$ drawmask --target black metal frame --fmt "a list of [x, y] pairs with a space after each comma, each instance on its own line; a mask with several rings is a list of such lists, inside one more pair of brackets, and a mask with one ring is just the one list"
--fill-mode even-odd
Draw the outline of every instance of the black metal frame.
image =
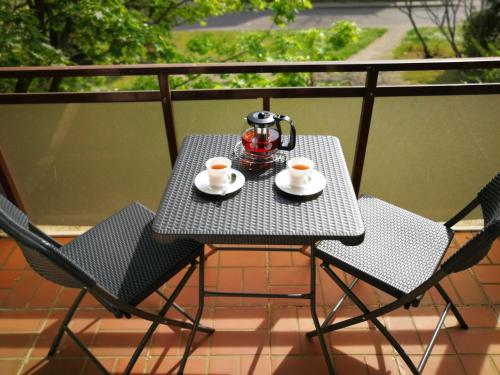
[[[239, 247], [207, 245], [214, 250], [209, 254], [211, 255], [217, 251], [292, 251], [299, 252], [310, 258], [310, 289], [309, 293], [260, 293], [238, 292], [229, 292], [211, 291], [203, 289], [203, 297], [232, 297], [255, 298], [276, 298], [299, 299], [305, 299], [309, 300], [312, 319], [316, 328], [316, 331], [319, 337], [321, 349], [324, 355], [328, 360], [326, 361], [329, 373], [333, 374], [335, 373], [332, 362], [329, 358], [328, 350], [319, 321], [316, 311], [316, 268], [314, 250], [315, 252], [315, 244], [301, 246], [300, 248], [296, 247], [268, 248], [244, 247]], [[307, 255], [306, 250], [310, 245], [311, 253]]]
[[[153, 322], [135, 350], [123, 374], [130, 374], [137, 360], [159, 324], [163, 324], [181, 328], [192, 329], [183, 355], [179, 367], [178, 373], [182, 374], [186, 365], [195, 335], [198, 330], [208, 334], [215, 332], [214, 328], [206, 327], [200, 324], [200, 319], [203, 311], [204, 305], [202, 294], [204, 287], [204, 255], [199, 256], [199, 303], [197, 312], [195, 318], [191, 317], [184, 309], [175, 303], [175, 300], [195, 271], [197, 262], [192, 263], [174, 290], [169, 298], [159, 291], [156, 291], [166, 302], [157, 315], [152, 314], [123, 303], [120, 303], [118, 307], [120, 311], [124, 311], [127, 318], [136, 315], [145, 319]], [[89, 358], [103, 374], [110, 374], [101, 363], [69, 327], [69, 325], [77, 309], [87, 292], [93, 295], [99, 301], [105, 301], [103, 291], [95, 288], [82, 289], [76, 298], [61, 324], [48, 353], [48, 357], [54, 357], [65, 332]], [[182, 315], [188, 319], [192, 324], [166, 318], [164, 317], [172, 306], [175, 309]], [[116, 311], [111, 312], [116, 316]], [[108, 308], [107, 304], [103, 305]]]
[[[180, 100], [206, 100], [262, 98], [262, 106], [264, 110], [270, 110], [270, 98], [345, 97], [362, 97], [363, 101], [358, 130], [352, 173], [353, 184], [355, 193], [359, 194], [374, 102], [375, 97], [400, 96], [466, 95], [477, 95], [500, 94], [500, 84], [462, 84], [377, 86], [378, 72], [392, 71], [471, 69], [491, 69], [500, 68], [500, 57], [484, 58], [438, 59], [369, 61], [365, 62], [337, 61], [303, 62], [241, 63], [167, 64], [88, 66], [12, 67], [0, 67], [0, 78], [55, 77], [73, 77], [141, 75], [157, 75], [159, 84], [159, 91], [112, 92], [86, 93], [26, 93], [0, 94], [0, 104], [51, 103], [124, 102], [161, 101], [171, 164], [174, 165], [178, 150], [176, 138], [172, 102]], [[235, 73], [290, 73], [293, 72], [367, 72], [365, 86], [347, 87], [314, 87], [205, 90], [171, 90], [167, 81], [170, 75]], [[1, 183], [9, 197], [18, 207], [22, 207], [22, 199], [12, 179], [0, 178]], [[7, 166], [0, 163], [0, 177], [8, 172]]]
[[[420, 287], [389, 304], [375, 310], [369, 310], [367, 306], [351, 291], [359, 279], [355, 278], [349, 286], [342, 281], [333, 271], [327, 262], [322, 262], [321, 267], [330, 278], [340, 287], [344, 294], [319, 328], [306, 334], [308, 338], [325, 333], [331, 332], [357, 324], [366, 321], [371, 321], [375, 326], [391, 344], [407, 365], [412, 373], [416, 375], [420, 374], [425, 366], [434, 346], [439, 332], [443, 324], [448, 311], [451, 309], [462, 329], [468, 329], [468, 326], [451, 299], [439, 283], [440, 279], [448, 275], [440, 270], [432, 278], [427, 281]], [[417, 367], [399, 343], [381, 322], [377, 318], [387, 313], [402, 307], [408, 307], [428, 289], [432, 287], [435, 287], [446, 303], [432, 336]], [[339, 307], [340, 307], [347, 297], [350, 298], [362, 313], [362, 315], [329, 325]], [[331, 362], [328, 350], [323, 351], [326, 362]]]
[[[322, 343], [322, 334], [334, 331], [370, 320], [392, 345], [407, 365], [412, 373], [416, 375], [422, 372], [434, 346], [447, 314], [451, 310], [462, 329], [468, 329], [468, 325], [449, 296], [440, 284], [441, 280], [453, 272], [459, 272], [476, 264], [487, 254], [493, 241], [500, 236], [500, 213], [498, 209], [500, 204], [500, 174], [497, 174], [478, 194], [474, 199], [453, 217], [443, 225], [449, 230], [459, 221], [468, 215], [476, 206], [481, 205], [485, 222], [485, 227], [481, 232], [463, 246], [437, 269], [432, 276], [409, 293], [394, 295], [397, 300], [371, 311], [352, 291], [359, 278], [363, 278], [371, 285], [383, 290], [383, 283], [376, 279], [370, 280], [363, 277], [363, 273], [353, 268], [340, 268], [356, 277], [349, 287], [331, 270], [329, 261], [323, 260], [321, 267], [330, 278], [340, 287], [344, 294], [336, 305], [323, 322], [320, 327], [316, 326], [316, 330], [306, 333], [307, 337], [319, 336]], [[446, 303], [430, 340], [419, 363], [415, 365], [400, 344], [377, 318], [402, 307], [407, 309], [413, 306], [417, 307], [421, 298], [430, 288], [435, 288]], [[339, 307], [345, 302], [346, 296], [350, 298], [362, 313], [355, 317], [331, 324], [330, 323]], [[322, 350], [330, 369], [332, 366], [328, 350]], [[312, 265], [318, 247], [312, 246]], [[317, 320], [316, 312], [312, 309], [313, 319]]]

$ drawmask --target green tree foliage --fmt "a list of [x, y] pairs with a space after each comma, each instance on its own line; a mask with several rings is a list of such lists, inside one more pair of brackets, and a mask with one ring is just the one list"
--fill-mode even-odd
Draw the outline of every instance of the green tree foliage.
[[[144, 62], [179, 62], [184, 56], [178, 55], [172, 43], [171, 32], [172, 28], [184, 23], [203, 23], [209, 17], [242, 10], [272, 10], [274, 23], [281, 25], [292, 20], [299, 11], [311, 7], [309, 0], [162, 0], [0, 0], [0, 66], [133, 63]], [[35, 86], [56, 91], [61, 84], [60, 80], [40, 80]], [[26, 91], [32, 84], [31, 80], [20, 80], [15, 83], [15, 91]], [[193, 42], [191, 48], [195, 49], [206, 48], [202, 44]], [[82, 82], [76, 79], [68, 81], [70, 85], [78, 86]]]
[[472, 14], [464, 25], [464, 45], [465, 51], [468, 56], [497, 56], [500, 52], [500, 0], [489, 0], [487, 3], [485, 8]]

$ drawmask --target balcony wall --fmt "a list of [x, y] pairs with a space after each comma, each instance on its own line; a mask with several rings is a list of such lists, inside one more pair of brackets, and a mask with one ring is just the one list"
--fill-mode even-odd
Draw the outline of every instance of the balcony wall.
[[[139, 201], [156, 210], [171, 169], [161, 106], [158, 102], [138, 103], [34, 104], [0, 105], [0, 147], [27, 208], [36, 223], [55, 225], [92, 225], [131, 201]], [[361, 192], [372, 194], [437, 220], [444, 220], [466, 203], [489, 178], [500, 169], [500, 95], [475, 96], [393, 97], [376, 98], [361, 188]], [[339, 136], [350, 169], [352, 165], [362, 98], [271, 99], [271, 110], [290, 115], [296, 123], [299, 134], [327, 134]], [[173, 104], [178, 145], [187, 134], [204, 133], [240, 133], [243, 127], [242, 119], [247, 113], [261, 108], [262, 100], [224, 100], [180, 101]], [[479, 217], [477, 212], [471, 216]]]

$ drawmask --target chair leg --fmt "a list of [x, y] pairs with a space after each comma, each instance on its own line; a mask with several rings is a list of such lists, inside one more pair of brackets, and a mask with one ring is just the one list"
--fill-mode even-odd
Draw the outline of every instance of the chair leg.
[[468, 329], [468, 326], [464, 319], [455, 305], [449, 296], [444, 289], [440, 284], [436, 284], [435, 287], [445, 301], [449, 304], [452, 311], [454, 315], [463, 329]]
[[[376, 318], [370, 320], [379, 330], [393, 346], [398, 353], [407, 365], [413, 374], [420, 374], [420, 372], [396, 339], [391, 335], [383, 324]], [[321, 266], [323, 270], [327, 273], [342, 290], [356, 305], [365, 315], [371, 312], [366, 306], [338, 276], [329, 268], [328, 264], [324, 263]], [[321, 327], [321, 331], [329, 328], [327, 327]], [[307, 333], [311, 336], [315, 334], [312, 332]]]
[[199, 288], [198, 309], [193, 323], [193, 327], [190, 333], [183, 356], [180, 363], [179, 368], [178, 374], [183, 374], [186, 363], [189, 356], [196, 332], [198, 330], [201, 317], [203, 312], [204, 304], [204, 261], [205, 259], [204, 254], [200, 254], [199, 271]]
[[320, 342], [320, 346], [327, 365], [328, 371], [330, 375], [334, 375], [336, 373], [333, 366], [329, 351], [326, 344], [319, 320], [317, 315], [316, 308], [316, 280], [315, 247], [313, 244], [311, 247], [310, 288], [311, 288], [310, 295], [310, 306], [311, 314], [315, 328]]
[[55, 355], [63, 335], [66, 331], [69, 323], [86, 293], [86, 289], [82, 289], [78, 295], [75, 299], [71, 307], [60, 326], [55, 338], [48, 353], [48, 357]]
[[[162, 293], [158, 292], [165, 298], [166, 302], [162, 309], [160, 311], [158, 315], [164, 317], [174, 302], [175, 300], [184, 287], [185, 285], [192, 275], [196, 267], [196, 263], [193, 262], [190, 267], [186, 272], [181, 280], [177, 286], [174, 290], [170, 298], [165, 297]], [[154, 322], [156, 323], [152, 323], [148, 330], [141, 340], [138, 346], [134, 352], [123, 374], [130, 374], [136, 362], [143, 350], [145, 346], [160, 323]]]
[[[340, 308], [347, 297], [347, 293], [344, 293], [332, 310], [330, 312], [321, 325], [321, 329], [323, 329], [328, 325], [335, 315], [339, 308]], [[359, 279], [355, 278], [349, 287], [350, 291], [355, 286]], [[311, 332], [309, 332], [305, 335], [308, 337], [312, 337]], [[317, 331], [312, 331], [313, 334]]]

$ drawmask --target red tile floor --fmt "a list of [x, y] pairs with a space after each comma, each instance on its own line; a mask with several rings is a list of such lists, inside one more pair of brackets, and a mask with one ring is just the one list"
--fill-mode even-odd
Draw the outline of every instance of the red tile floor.
[[[219, 298], [207, 301], [203, 324], [215, 327], [218, 331], [210, 337], [198, 334], [195, 350], [188, 362], [186, 374], [325, 374], [325, 365], [316, 339], [308, 340], [303, 334], [312, 327], [308, 307], [302, 301]], [[9, 239], [0, 239], [0, 374], [90, 374], [99, 372], [67, 338], [63, 341], [59, 355], [50, 361], [44, 359], [57, 327], [75, 295], [75, 290], [65, 289], [46, 281], [30, 270], [15, 243]], [[456, 302], [471, 328], [467, 332], [459, 329], [454, 318], [449, 316], [425, 370], [424, 374], [500, 374], [500, 324], [497, 317], [500, 312], [500, 241], [497, 240], [488, 257], [472, 269], [453, 276], [443, 284]], [[307, 290], [309, 259], [300, 253], [258, 251], [254, 252], [227, 252], [214, 254], [207, 262], [206, 282], [209, 287], [230, 286], [235, 291], [278, 292]], [[112, 372], [121, 373], [148, 324], [138, 319], [115, 319], [87, 296], [71, 327]], [[380, 333], [365, 323], [327, 336], [339, 374], [410, 374], [408, 369]], [[384, 322], [413, 357], [418, 361], [435, 325], [443, 302], [434, 292], [426, 295], [420, 307], [401, 311], [384, 318]], [[163, 327], [157, 330], [134, 369], [132, 373], [175, 373], [186, 341], [186, 332]], [[323, 315], [339, 299], [340, 291], [321, 272], [319, 282], [319, 310]], [[364, 284], [359, 283], [356, 287], [365, 302], [373, 308], [389, 300], [387, 296]], [[195, 277], [179, 297], [178, 302], [194, 311], [197, 290]], [[338, 320], [359, 314], [350, 302], [339, 311]], [[451, 246], [455, 249], [472, 234], [463, 232], [456, 234]], [[156, 309], [161, 301], [154, 296], [144, 303]], [[177, 280], [172, 280], [163, 287], [165, 292], [171, 291]]]

